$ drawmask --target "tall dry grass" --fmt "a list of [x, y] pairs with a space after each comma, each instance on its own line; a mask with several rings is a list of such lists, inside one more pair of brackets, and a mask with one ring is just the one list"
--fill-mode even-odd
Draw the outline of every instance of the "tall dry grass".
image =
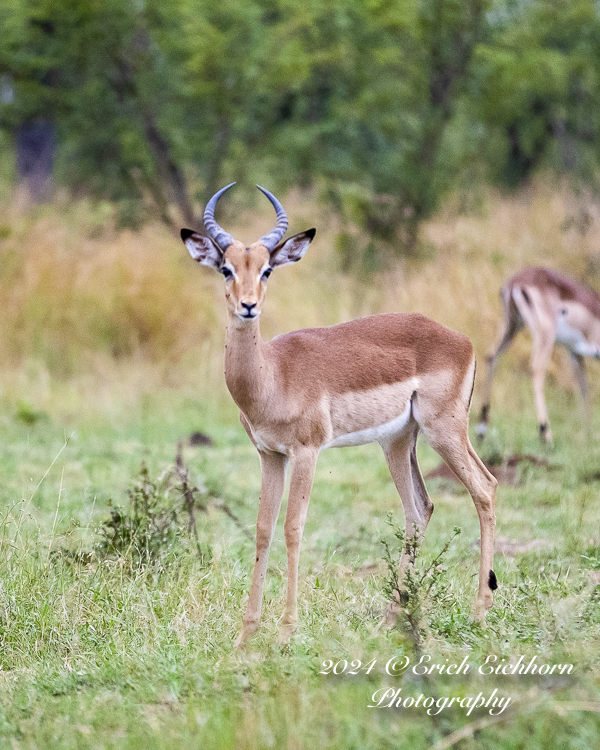
[[[225, 320], [221, 277], [191, 262], [181, 242], [160, 225], [148, 225], [138, 232], [116, 230], [111, 206], [64, 202], [28, 211], [15, 205], [5, 206], [0, 228], [0, 352], [5, 396], [32, 389], [48, 401], [54, 382], [78, 384], [80, 397], [97, 403], [113, 398], [115, 389], [134, 395], [162, 385], [195, 388], [199, 394], [223, 393], [222, 354]], [[509, 275], [526, 265], [542, 264], [561, 269], [600, 287], [600, 214], [591, 199], [572, 193], [567, 187], [542, 180], [510, 197], [489, 191], [482, 195], [476, 211], [458, 211], [458, 199], [452, 200], [423, 228], [424, 260], [399, 260], [388, 270], [362, 277], [343, 275], [334, 248], [339, 227], [336, 220], [304, 194], [294, 192], [285, 199], [292, 233], [316, 225], [318, 235], [305, 260], [273, 274], [261, 322], [265, 338], [300, 327], [326, 325], [382, 311], [419, 311], [470, 336], [480, 359], [493, 344], [500, 319], [498, 289]], [[249, 243], [273, 224], [271, 208], [260, 204], [256, 211], [235, 211], [235, 204], [226, 208], [221, 222], [236, 236]], [[528, 346], [524, 336], [512, 356], [517, 368], [526, 366]], [[565, 384], [571, 379], [557, 356], [552, 371]]]

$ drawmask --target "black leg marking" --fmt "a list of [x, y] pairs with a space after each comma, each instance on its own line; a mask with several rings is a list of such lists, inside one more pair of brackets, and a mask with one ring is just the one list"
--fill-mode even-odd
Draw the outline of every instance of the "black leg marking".
[[547, 423], [543, 423], [539, 425], [540, 438], [541, 437], [542, 439], [545, 435], [548, 428], [548, 424]]
[[489, 587], [492, 591], [496, 590], [498, 587], [497, 579], [495, 574], [493, 570], [490, 570], [488, 583]]
[[489, 417], [490, 404], [484, 404], [482, 407], [479, 421], [484, 424], [487, 424]]
[[474, 368], [473, 379], [471, 389], [468, 402], [467, 410], [471, 409], [470, 408], [473, 394], [475, 385], [475, 381], [477, 365], [476, 360], [475, 363]]

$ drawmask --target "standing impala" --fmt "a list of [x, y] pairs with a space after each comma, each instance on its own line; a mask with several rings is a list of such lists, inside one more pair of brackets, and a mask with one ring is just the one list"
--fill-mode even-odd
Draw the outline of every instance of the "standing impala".
[[486, 432], [490, 409], [492, 385], [498, 359], [509, 347], [516, 334], [526, 325], [532, 334], [531, 364], [535, 405], [538, 419], [541, 440], [552, 444], [552, 437], [544, 395], [545, 377], [555, 343], [562, 345], [569, 352], [583, 400], [587, 408], [587, 387], [584, 356], [600, 357], [600, 294], [549, 269], [536, 267], [525, 269], [513, 276], [500, 292], [505, 314], [499, 344], [494, 353], [488, 356], [484, 400], [477, 429], [478, 435], [483, 438]]
[[281, 241], [289, 223], [282, 205], [270, 192], [258, 186], [276, 210], [277, 227], [248, 247], [223, 230], [214, 220], [215, 203], [234, 183], [219, 190], [208, 202], [203, 219], [210, 238], [184, 228], [180, 234], [193, 259], [224, 274], [228, 317], [224, 372], [228, 389], [241, 412], [240, 419], [261, 458], [262, 480], [257, 522], [256, 555], [247, 609], [236, 645], [245, 642], [259, 627], [268, 553], [282, 500], [287, 464], [292, 469], [284, 530], [288, 563], [287, 601], [280, 628], [280, 641], [287, 642], [296, 628], [299, 551], [317, 459], [321, 449], [380, 442], [394, 482], [403, 502], [406, 528], [422, 535], [433, 511], [416, 459], [416, 439], [420, 430], [469, 490], [480, 518], [481, 550], [476, 614], [482, 619], [492, 603], [497, 582], [493, 570], [496, 482], [472, 448], [468, 436], [468, 415], [475, 371], [473, 348], [466, 337], [417, 314], [381, 314], [330, 327], [295, 331], [266, 342], [260, 336], [259, 321], [269, 276], [276, 267], [295, 263], [303, 257], [316, 233], [313, 228]]

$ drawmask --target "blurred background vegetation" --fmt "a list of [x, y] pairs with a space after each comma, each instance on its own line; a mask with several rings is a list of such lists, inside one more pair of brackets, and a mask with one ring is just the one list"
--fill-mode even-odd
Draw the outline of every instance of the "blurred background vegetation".
[[[182, 0], [130, 2], [119, 0], [11, 0], [0, 5], [0, 239], [3, 318], [0, 348], [6, 368], [37, 358], [55, 376], [90, 370], [98, 351], [113, 361], [134, 356], [169, 369], [203, 345], [203, 363], [221, 347], [217, 281], [196, 272], [174, 248], [173, 235], [183, 225], [199, 227], [206, 197], [232, 179], [242, 184], [220, 209], [229, 229], [251, 239], [273, 220], [253, 184], [264, 184], [284, 198], [296, 231], [317, 224], [320, 241], [300, 269], [288, 270], [286, 293], [270, 291], [271, 335], [293, 327], [334, 323], [357, 315], [386, 310], [418, 309], [473, 336], [480, 356], [495, 334], [498, 285], [520, 265], [540, 261], [590, 279], [599, 269], [597, 207], [600, 167], [600, 8], [595, 0], [334, 0], [298, 3], [287, 0]], [[533, 209], [527, 216], [520, 210], [524, 200]]]
[[[272, 211], [253, 186], [264, 183], [284, 200], [294, 232], [317, 225], [318, 239], [305, 262], [274, 276], [262, 330], [267, 337], [301, 326], [326, 325], [374, 312], [418, 310], [470, 335], [480, 359], [493, 342], [500, 314], [496, 291], [508, 275], [528, 264], [547, 264], [593, 282], [600, 271], [600, 8], [595, 0], [348, 0], [296, 3], [289, 0], [181, 0], [133, 2], [114, 0], [14, 0], [0, 4], [0, 267], [2, 392], [14, 401], [38, 383], [44, 408], [53, 383], [93, 375], [93, 405], [105, 383], [111, 395], [147, 391], [158, 384], [224, 393], [221, 369], [224, 320], [219, 279], [194, 267], [174, 236], [182, 225], [200, 227], [205, 199], [223, 184], [236, 179], [240, 185], [220, 208], [223, 223], [236, 236], [251, 241], [272, 225]], [[526, 369], [527, 347], [514, 355]]]
[[600, 157], [600, 12], [596, 0], [338, 0], [296, 3], [291, 0], [144, 0], [12, 0], [0, 9], [0, 125], [4, 176], [16, 170], [37, 198], [46, 196], [49, 167], [56, 185], [76, 196], [98, 196], [116, 204], [118, 225], [138, 227], [150, 216], [178, 229], [181, 223], [198, 225], [203, 201], [231, 179], [250, 186], [258, 182], [284, 193], [294, 186], [313, 187], [345, 222], [336, 244], [349, 266], [357, 256], [352, 226], [369, 234], [360, 258], [376, 265], [389, 255], [417, 253], [420, 225], [448, 194], [482, 184], [517, 187], [542, 168], [571, 177], [576, 188], [597, 188]]

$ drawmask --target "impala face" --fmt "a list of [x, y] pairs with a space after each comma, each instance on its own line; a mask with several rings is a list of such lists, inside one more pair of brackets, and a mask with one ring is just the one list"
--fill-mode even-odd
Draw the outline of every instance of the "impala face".
[[234, 242], [224, 254], [221, 270], [226, 282], [226, 298], [228, 310], [243, 321], [253, 320], [260, 315], [266, 291], [266, 282], [272, 270], [270, 263], [270, 254], [261, 243], [254, 243], [250, 248], [243, 248], [240, 243]]
[[228, 312], [244, 323], [255, 320], [260, 316], [266, 291], [267, 280], [275, 267], [295, 263], [303, 257], [315, 235], [316, 229], [307, 230], [280, 242], [287, 228], [287, 217], [281, 204], [270, 192], [258, 186], [275, 208], [278, 222], [273, 230], [248, 247], [223, 230], [214, 220], [214, 208], [219, 197], [235, 183], [231, 183], [213, 196], [207, 205], [204, 216], [204, 224], [211, 236], [205, 236], [188, 229], [181, 229], [181, 237], [193, 259], [220, 272], [225, 278], [225, 293]]

